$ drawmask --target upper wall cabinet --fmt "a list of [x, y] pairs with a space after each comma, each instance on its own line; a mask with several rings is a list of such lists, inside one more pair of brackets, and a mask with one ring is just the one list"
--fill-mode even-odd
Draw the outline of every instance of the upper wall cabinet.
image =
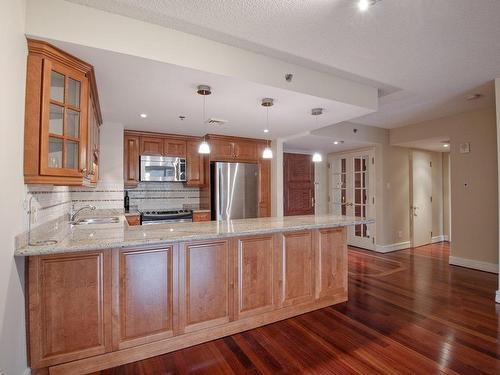
[[64, 185], [90, 185], [97, 182], [99, 157], [99, 127], [102, 122], [94, 74], [92, 66], [45, 42], [28, 39], [28, 51], [26, 93], [24, 170], [25, 183]]
[[239, 161], [254, 162], [260, 159], [258, 154], [258, 150], [261, 140], [257, 140], [244, 138], [232, 137], [211, 134], [207, 138], [212, 150], [209, 158], [214, 161]]

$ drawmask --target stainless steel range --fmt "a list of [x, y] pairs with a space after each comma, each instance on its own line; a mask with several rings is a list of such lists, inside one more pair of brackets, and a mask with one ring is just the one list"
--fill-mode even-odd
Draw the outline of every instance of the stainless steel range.
[[141, 224], [144, 225], [165, 223], [180, 222], [191, 222], [193, 216], [192, 211], [188, 210], [159, 210], [157, 211], [145, 211], [141, 212]]

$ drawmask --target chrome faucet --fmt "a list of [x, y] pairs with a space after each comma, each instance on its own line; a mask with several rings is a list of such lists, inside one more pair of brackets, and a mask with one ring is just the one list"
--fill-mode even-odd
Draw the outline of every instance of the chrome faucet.
[[[77, 215], [82, 211], [86, 209], [92, 210], [92, 211], [96, 209], [96, 207], [92, 205], [88, 205], [80, 207], [78, 210], [77, 210], [73, 212], [73, 210], [70, 217], [70, 222], [74, 222], [75, 220]], [[74, 210], [74, 207], [73, 208]]]

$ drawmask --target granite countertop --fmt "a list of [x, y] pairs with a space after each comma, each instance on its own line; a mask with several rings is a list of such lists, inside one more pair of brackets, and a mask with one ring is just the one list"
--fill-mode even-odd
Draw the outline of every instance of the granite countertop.
[[58, 244], [47, 246], [24, 246], [15, 250], [15, 256], [32, 256], [71, 252], [131, 247], [145, 245], [168, 244], [183, 241], [188, 241], [216, 239], [246, 235], [255, 235], [291, 231], [349, 226], [359, 224], [371, 224], [375, 220], [351, 217], [328, 215], [279, 217], [234, 220], [217, 222], [216, 221], [188, 223], [170, 223], [141, 226], [129, 226], [122, 214], [119, 223], [111, 224], [98, 224], [73, 226], [61, 224], [57, 232], [52, 232], [50, 237], [43, 238], [43, 234], [38, 236], [37, 240], [50, 239], [54, 238], [58, 240]]

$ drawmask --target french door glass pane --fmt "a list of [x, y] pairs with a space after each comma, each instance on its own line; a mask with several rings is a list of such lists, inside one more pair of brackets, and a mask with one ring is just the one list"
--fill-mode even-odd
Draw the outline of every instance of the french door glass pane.
[[66, 141], [66, 163], [65, 167], [71, 169], [77, 169], [78, 165], [78, 142], [70, 141]]
[[51, 76], [50, 95], [51, 99], [62, 103], [64, 102], [64, 75], [54, 71], [51, 71]]
[[49, 131], [50, 133], [59, 135], [63, 135], [63, 121], [64, 107], [59, 106], [54, 104], [50, 104], [49, 113]]
[[79, 136], [79, 131], [80, 113], [76, 111], [69, 109], [67, 109], [67, 130], [66, 128], [67, 133], [66, 135], [70, 137], [78, 138]]
[[61, 168], [62, 166], [63, 154], [63, 140], [58, 138], [50, 137], [49, 140], [48, 166], [51, 168]]
[[67, 104], [79, 108], [80, 106], [80, 82], [71, 78], [68, 78], [68, 87]]

